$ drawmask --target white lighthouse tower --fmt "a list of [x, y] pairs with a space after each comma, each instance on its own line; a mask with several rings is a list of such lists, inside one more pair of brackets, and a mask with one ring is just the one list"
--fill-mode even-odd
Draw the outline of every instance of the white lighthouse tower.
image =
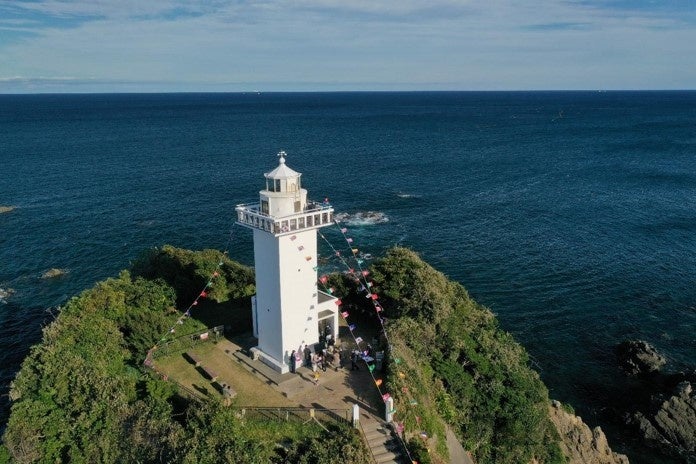
[[319, 341], [319, 327], [328, 325], [334, 335], [338, 327], [338, 308], [335, 298], [319, 289], [317, 285], [317, 229], [331, 224], [333, 220], [333, 210], [327, 202], [320, 203], [307, 200], [307, 191], [301, 187], [301, 174], [288, 167], [285, 161], [286, 154], [282, 150], [278, 155], [280, 164], [272, 171], [264, 174], [266, 181], [265, 189], [260, 191], [260, 203], [237, 205], [237, 224], [253, 229], [256, 282], [256, 294], [252, 299], [252, 311], [254, 335], [258, 340], [258, 346], [251, 351], [265, 363], [281, 373], [289, 372], [291, 352], [306, 346], [311, 347]]

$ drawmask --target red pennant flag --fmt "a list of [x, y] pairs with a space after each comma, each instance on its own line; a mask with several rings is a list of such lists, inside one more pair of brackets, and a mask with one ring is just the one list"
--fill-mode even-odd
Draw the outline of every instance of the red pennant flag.
[[325, 275], [323, 276], [321, 276], [319, 280], [323, 284], [327, 283], [328, 279], [329, 278]]
[[342, 313], [341, 311], [341, 315], [344, 319], [347, 318], [348, 318], [349, 314], [347, 311], [343, 311]]
[[369, 275], [369, 271], [365, 270], [363, 270], [362, 273], [363, 276], [365, 276]]
[[383, 400], [384, 402], [388, 401], [391, 397], [389, 393], [386, 393], [382, 395]]
[[372, 294], [371, 297], [373, 300], [377, 300], [378, 299], [378, 295], [376, 294]]
[[340, 299], [336, 299], [338, 300], [335, 300], [335, 304], [339, 306], [342, 305], [342, 301]]
[[207, 297], [207, 295], [208, 295], [206, 291], [202, 291], [200, 294], [200, 297]]

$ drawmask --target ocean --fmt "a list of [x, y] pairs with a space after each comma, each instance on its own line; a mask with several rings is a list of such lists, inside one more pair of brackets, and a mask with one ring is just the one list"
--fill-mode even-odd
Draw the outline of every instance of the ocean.
[[[0, 205], [16, 208], [0, 217], [0, 425], [7, 422], [9, 384], [29, 350], [62, 303], [98, 281], [117, 274], [146, 249], [164, 244], [195, 249], [224, 247], [232, 229], [231, 258], [252, 265], [251, 233], [233, 225], [235, 204], [256, 201], [266, 173], [277, 165], [277, 151], [287, 151], [287, 164], [303, 174], [303, 185], [313, 199], [329, 198], [336, 211], [347, 213], [346, 222], [360, 251], [377, 256], [393, 245], [410, 246], [432, 265], [465, 286], [472, 296], [495, 311], [503, 327], [527, 348], [552, 397], [571, 404], [589, 425], [602, 425], [614, 449], [628, 454], [633, 463], [645, 459], [627, 430], [607, 417], [622, 386], [612, 350], [621, 339], [645, 339], [668, 357], [670, 370], [684, 369], [696, 362], [696, 92], [351, 92], [328, 93], [0, 95]], [[41, 275], [52, 267], [66, 270], [65, 276], [46, 279]]]

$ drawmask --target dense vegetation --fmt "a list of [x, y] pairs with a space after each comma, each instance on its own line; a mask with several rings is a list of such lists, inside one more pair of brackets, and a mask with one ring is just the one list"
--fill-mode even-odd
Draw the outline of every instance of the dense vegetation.
[[[337, 456], [347, 458], [347, 462], [364, 462], [361, 442], [350, 429], [333, 430], [331, 440], [320, 427], [260, 422], [236, 417], [234, 410], [214, 401], [202, 404], [181, 398], [173, 385], [158, 378], [142, 367], [145, 354], [180, 316], [177, 306], [184, 307], [205, 285], [212, 272], [217, 269], [219, 274], [209, 292], [210, 299], [200, 312], [217, 323], [225, 321], [239, 331], [248, 328], [248, 296], [254, 292], [253, 272], [216, 251], [189, 252], [169, 246], [148, 253], [134, 265], [132, 273], [124, 270], [117, 278], [109, 279], [73, 298], [64, 306], [56, 320], [44, 329], [42, 342], [32, 348], [11, 388], [12, 409], [0, 452], [0, 461], [54, 463], [58, 462], [93, 463], [136, 462], [317, 463], [334, 462]], [[207, 321], [188, 319], [185, 327], [192, 332], [208, 325]]]
[[375, 290], [384, 306], [392, 352], [386, 383], [397, 404], [397, 420], [405, 423], [406, 430], [425, 432], [440, 439], [434, 453], [446, 454], [443, 444], [445, 422], [452, 427], [466, 449], [471, 451], [479, 463], [520, 463], [536, 461], [547, 463], [565, 462], [558, 445], [559, 437], [548, 417], [548, 392], [536, 373], [528, 367], [528, 355], [510, 334], [500, 329], [496, 319], [489, 310], [473, 301], [461, 285], [451, 281], [423, 261], [413, 251], [395, 247], [373, 265], [372, 276], [376, 284]]

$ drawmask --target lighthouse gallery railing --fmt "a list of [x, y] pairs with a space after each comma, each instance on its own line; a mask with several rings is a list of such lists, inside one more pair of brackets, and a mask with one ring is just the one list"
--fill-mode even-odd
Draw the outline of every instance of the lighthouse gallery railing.
[[308, 204], [304, 211], [290, 215], [284, 216], [279, 218], [273, 217], [262, 211], [259, 203], [251, 204], [241, 204], [236, 206], [237, 215], [237, 222], [241, 225], [253, 228], [261, 229], [274, 234], [279, 235], [301, 230], [321, 227], [333, 223], [333, 209], [329, 204], [312, 202]]

